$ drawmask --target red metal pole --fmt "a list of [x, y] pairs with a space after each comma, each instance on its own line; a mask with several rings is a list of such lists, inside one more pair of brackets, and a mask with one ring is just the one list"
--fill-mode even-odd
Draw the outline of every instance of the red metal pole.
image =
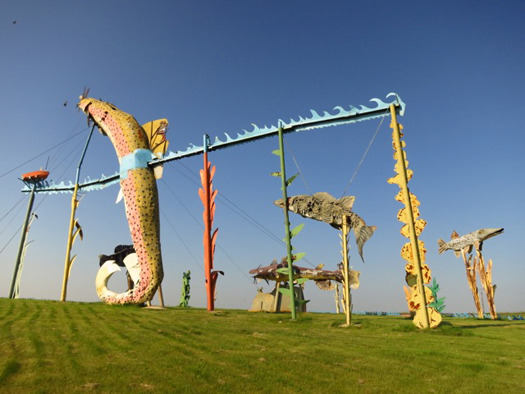
[[217, 192], [212, 190], [212, 182], [216, 167], [212, 167], [208, 160], [207, 151], [204, 151], [203, 168], [200, 173], [202, 189], [199, 189], [199, 195], [204, 206], [203, 218], [204, 226], [203, 242], [204, 252], [204, 261], [205, 281], [207, 296], [207, 311], [214, 311], [214, 304], [215, 286], [218, 274], [217, 272], [212, 272], [213, 268], [213, 261], [215, 248], [215, 244], [218, 228], [212, 233], [212, 228], [215, 210], [215, 199]]

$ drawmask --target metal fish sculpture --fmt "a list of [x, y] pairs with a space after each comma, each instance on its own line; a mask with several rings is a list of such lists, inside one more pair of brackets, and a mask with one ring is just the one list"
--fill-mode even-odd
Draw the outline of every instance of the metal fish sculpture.
[[441, 239], [437, 241], [439, 247], [438, 251], [440, 254], [447, 250], [454, 250], [456, 255], [459, 256], [463, 250], [466, 253], [471, 253], [474, 246], [477, 250], [482, 250], [482, 245], [484, 241], [499, 234], [503, 233], [504, 228], [486, 228], [484, 229], [480, 229], [459, 237], [457, 233], [453, 232], [450, 242], [446, 242]]
[[[336, 229], [342, 229], [343, 215], [347, 215], [350, 220], [350, 227], [353, 228], [360, 257], [364, 262], [363, 253], [363, 247], [366, 242], [373, 234], [377, 227], [375, 226], [367, 226], [364, 220], [354, 212], [352, 210], [353, 204], [355, 200], [355, 196], [348, 196], [338, 199], [325, 192], [320, 192], [311, 196], [307, 195], [299, 195], [288, 198], [288, 209], [293, 212], [305, 217], [324, 222], [329, 224]], [[284, 199], [280, 199], [274, 202], [274, 204], [284, 209]]]
[[[342, 263], [338, 270], [333, 271], [321, 269], [325, 265], [321, 264], [314, 268], [307, 268], [294, 265], [292, 266], [293, 272], [293, 279], [296, 280], [300, 278], [304, 278], [314, 280], [317, 286], [323, 290], [332, 290], [333, 287], [331, 281], [342, 283], [344, 279], [344, 275], [342, 271]], [[278, 272], [278, 269], [288, 267], [287, 259], [285, 256], [279, 264], [274, 260], [271, 265], [250, 270], [249, 272], [253, 277], [255, 279], [269, 280], [281, 282], [288, 281], [289, 277], [287, 273], [285, 274]], [[359, 281], [360, 271], [351, 270], [349, 271], [350, 281], [350, 288], [355, 289], [359, 288]]]
[[[90, 98], [81, 97], [78, 107], [88, 116], [88, 121], [93, 120], [101, 133], [109, 137], [115, 149], [120, 165], [120, 185], [125, 204], [125, 209], [134, 248], [138, 257], [140, 268], [140, 275], [136, 285], [131, 289], [122, 293], [116, 293], [107, 289], [103, 276], [108, 274], [99, 271], [96, 282], [104, 285], [97, 286], [97, 293], [100, 299], [109, 304], [141, 304], [152, 299], [163, 278], [163, 270], [161, 252], [158, 197], [156, 181], [153, 169], [148, 166], [148, 162], [155, 157], [152, 147], [159, 133], [155, 136], [149, 135], [133, 116], [120, 110], [110, 103]], [[162, 130], [160, 139], [164, 138]]]

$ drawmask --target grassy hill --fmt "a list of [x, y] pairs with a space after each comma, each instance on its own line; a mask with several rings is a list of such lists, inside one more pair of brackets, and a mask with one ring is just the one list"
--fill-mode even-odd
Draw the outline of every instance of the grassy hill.
[[400, 317], [382, 316], [353, 316], [353, 326], [349, 328], [338, 327], [344, 322], [344, 315], [322, 314], [302, 314], [297, 322], [291, 321], [288, 314], [251, 313], [235, 310], [222, 310], [210, 313], [202, 309], [174, 308], [156, 310], [125, 306], [109, 306], [99, 303], [64, 303], [49, 301], [0, 299], [0, 393], [162, 392], [213, 393], [217, 392], [290, 393], [396, 392], [411, 393], [431, 392], [442, 393], [512, 393], [525, 392], [525, 322], [446, 318], [440, 328], [432, 331], [420, 331], [414, 328], [410, 320]]

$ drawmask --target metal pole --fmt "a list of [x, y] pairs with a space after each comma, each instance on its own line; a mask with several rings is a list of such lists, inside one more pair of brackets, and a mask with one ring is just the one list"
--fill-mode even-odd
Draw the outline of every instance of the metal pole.
[[33, 205], [36, 187], [36, 182], [33, 182], [33, 187], [31, 192], [27, 210], [22, 230], [21, 235], [21, 239], [18, 252], [14, 271], [10, 289], [9, 294], [9, 298], [12, 299], [14, 298], [15, 288], [15, 284], [19, 273], [19, 269], [21, 261], [21, 258], [23, 251], [26, 239], [29, 220]]
[[418, 238], [416, 233], [415, 226], [412, 204], [408, 187], [408, 180], [406, 164], [400, 133], [399, 126], [397, 122], [395, 105], [391, 104], [390, 109], [391, 117], [392, 121], [393, 135], [394, 142], [397, 147], [399, 156], [398, 163], [401, 167], [400, 172], [402, 183], [399, 185], [403, 195], [405, 206], [408, 212], [409, 221], [408, 222], [412, 252], [414, 259], [413, 263], [416, 267], [417, 273], [417, 286], [422, 301], [421, 306], [424, 311], [425, 320], [423, 322], [424, 328], [428, 328], [430, 327], [425, 290], [423, 283], [423, 276], [421, 266], [421, 260], [418, 242]]
[[344, 214], [343, 218], [343, 222], [342, 231], [343, 235], [342, 239], [343, 253], [343, 264], [344, 282], [343, 287], [345, 302], [346, 326], [350, 326], [351, 321], [350, 298], [349, 273], [348, 250], [348, 221], [348, 216]]
[[70, 259], [71, 253], [71, 249], [74, 239], [74, 235], [73, 231], [75, 223], [75, 215], [79, 202], [77, 199], [77, 196], [79, 188], [79, 180], [81, 167], [91, 138], [96, 124], [93, 124], [85, 144], [77, 169], [76, 174], [75, 185], [71, 202], [71, 213], [70, 217], [68, 237], [64, 269], [62, 286], [61, 293], [61, 301], [65, 301], [67, 293], [67, 284], [72, 263]]
[[289, 282], [292, 320], [296, 320], [296, 312], [295, 297], [293, 281], [292, 252], [290, 232], [290, 227], [288, 207], [288, 203], [287, 188], [284, 153], [283, 133], [282, 124], [279, 122], [278, 138], [279, 136], [280, 163], [281, 171], [282, 191], [284, 204], [285, 228], [285, 236], [287, 248], [287, 255]]
[[203, 166], [202, 181], [204, 194], [203, 198], [204, 210], [203, 221], [204, 219], [204, 237], [203, 241], [204, 251], [204, 267], [206, 283], [207, 303], [207, 311], [214, 311], [214, 298], [211, 272], [213, 261], [211, 242], [211, 220], [210, 215], [211, 207], [210, 209], [211, 202], [210, 189], [209, 168], [210, 164], [208, 160], [207, 151], [206, 149], [203, 155]]

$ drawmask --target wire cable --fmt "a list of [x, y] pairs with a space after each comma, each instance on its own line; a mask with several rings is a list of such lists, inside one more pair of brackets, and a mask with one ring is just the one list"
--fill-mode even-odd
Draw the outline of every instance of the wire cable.
[[42, 156], [65, 143], [84, 132], [86, 130], [85, 129], [67, 138], [61, 142], [49, 148], [37, 155], [32, 158], [27, 160], [8, 171], [4, 173], [0, 174], [0, 178], [1, 178], [13, 172], [28, 163], [29, 163], [37, 158]]
[[345, 196], [354, 180], [364, 161], [364, 160], [368, 153], [374, 141], [383, 122], [386, 116], [387, 111], [385, 111], [385, 116], [381, 117], [381, 120], [372, 137], [372, 138], [367, 147], [350, 180], [348, 184], [341, 197]]
[[191, 250], [182, 238], [175, 228], [175, 227], [171, 222], [166, 214], [161, 210], [161, 212], [166, 221], [173, 231], [179, 240], [183, 245], [189, 254], [192, 258], [196, 266], [198, 266], [200, 270], [204, 273], [204, 270], [199, 263], [197, 259], [194, 255]]

